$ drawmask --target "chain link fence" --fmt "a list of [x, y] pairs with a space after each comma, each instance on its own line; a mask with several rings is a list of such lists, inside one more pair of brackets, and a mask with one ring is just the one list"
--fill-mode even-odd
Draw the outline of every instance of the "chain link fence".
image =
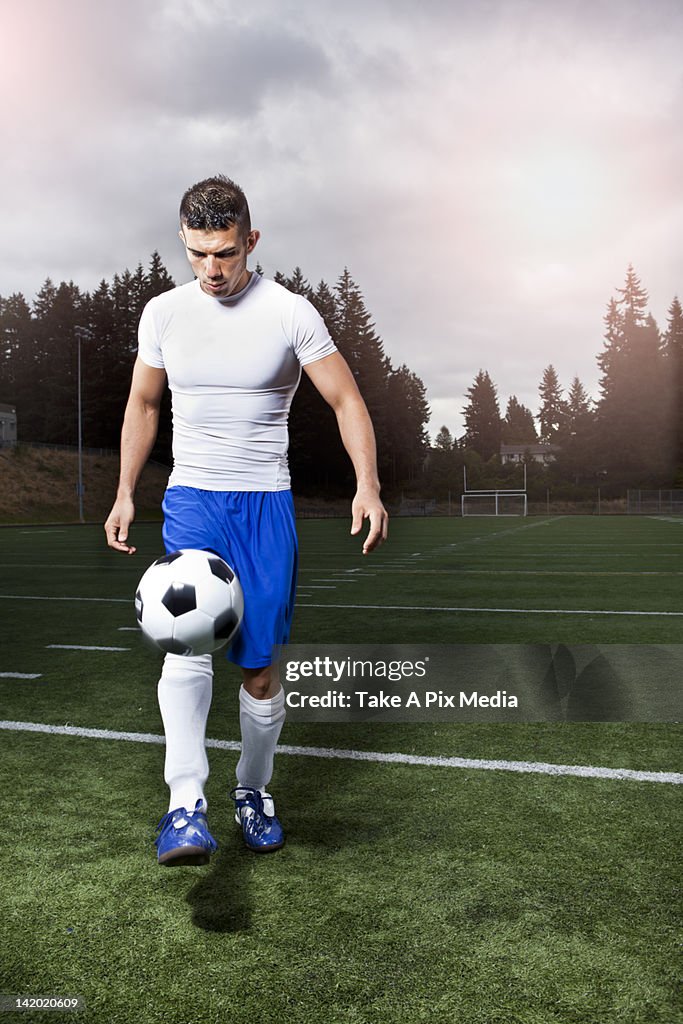
[[627, 514], [652, 515], [660, 514], [675, 515], [683, 515], [683, 490], [664, 489], [654, 490], [629, 489], [627, 496]]

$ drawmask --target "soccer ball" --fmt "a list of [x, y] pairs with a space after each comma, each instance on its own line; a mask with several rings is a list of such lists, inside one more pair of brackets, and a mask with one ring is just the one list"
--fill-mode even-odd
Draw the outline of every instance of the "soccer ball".
[[209, 550], [183, 549], [157, 559], [142, 576], [135, 597], [136, 616], [144, 636], [162, 651], [180, 655], [193, 656], [207, 654], [219, 649], [233, 639], [241, 623], [244, 609], [243, 593], [237, 576], [224, 560]]

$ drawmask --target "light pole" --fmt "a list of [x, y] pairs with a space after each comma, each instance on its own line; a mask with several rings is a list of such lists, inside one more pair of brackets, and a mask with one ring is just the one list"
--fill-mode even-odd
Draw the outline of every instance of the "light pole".
[[89, 340], [92, 336], [92, 332], [88, 328], [76, 325], [73, 330], [78, 342], [77, 375], [78, 435], [78, 485], [77, 485], [79, 504], [79, 522], [84, 523], [83, 504], [83, 475], [82, 452], [82, 396], [81, 373], [81, 346], [82, 340]]

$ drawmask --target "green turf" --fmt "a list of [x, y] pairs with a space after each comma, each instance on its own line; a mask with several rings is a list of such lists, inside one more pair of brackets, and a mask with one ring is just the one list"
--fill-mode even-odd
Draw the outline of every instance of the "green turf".
[[[678, 786], [279, 756], [273, 785], [289, 839], [281, 853], [260, 859], [243, 851], [224, 799], [237, 755], [212, 749], [208, 797], [220, 851], [207, 868], [162, 870], [155, 863], [150, 839], [165, 805], [161, 746], [2, 731], [0, 735], [7, 832], [1, 849], [4, 933], [0, 993], [82, 995], [89, 1009], [76, 1020], [103, 1024], [134, 1020], [170, 1022], [281, 1020], [306, 1024], [445, 1021], [467, 1024], [667, 1024], [680, 1019], [674, 993], [680, 863], [677, 838]], [[392, 524], [391, 544], [364, 559], [344, 520], [301, 522], [301, 593], [293, 638], [300, 642], [622, 643], [677, 644], [683, 618], [419, 611], [427, 606], [682, 611], [683, 523], [610, 517], [512, 520], [401, 520]], [[138, 555], [130, 559], [105, 550], [101, 528], [0, 529], [0, 594], [50, 599], [37, 601], [0, 598], [0, 671], [42, 672], [40, 681], [0, 679], [4, 719], [161, 733], [154, 684], [160, 662], [120, 627], [133, 626], [132, 593], [144, 567], [161, 552], [159, 526], [137, 526]], [[287, 725], [284, 743], [674, 771], [681, 734], [674, 724]], [[219, 667], [208, 733], [215, 738], [237, 739], [236, 669]], [[126, 652], [45, 651], [54, 642], [130, 647]], [[56, 600], [73, 596], [105, 598], [94, 603]], [[388, 605], [417, 606], [387, 613]]]

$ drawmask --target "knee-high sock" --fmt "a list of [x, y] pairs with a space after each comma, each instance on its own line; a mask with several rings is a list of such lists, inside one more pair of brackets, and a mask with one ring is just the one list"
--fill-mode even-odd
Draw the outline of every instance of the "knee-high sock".
[[266, 790], [272, 777], [274, 754], [285, 717], [284, 691], [282, 687], [275, 696], [269, 699], [261, 700], [253, 698], [242, 685], [239, 695], [242, 749], [236, 770], [238, 785], [262, 790]]
[[165, 780], [170, 789], [169, 811], [183, 806], [192, 813], [197, 800], [202, 800], [205, 806], [204, 788], [208, 775], [208, 761], [205, 748], [206, 725], [211, 702], [213, 672], [211, 655], [189, 657], [166, 654], [158, 688], [158, 698], [166, 737]]

